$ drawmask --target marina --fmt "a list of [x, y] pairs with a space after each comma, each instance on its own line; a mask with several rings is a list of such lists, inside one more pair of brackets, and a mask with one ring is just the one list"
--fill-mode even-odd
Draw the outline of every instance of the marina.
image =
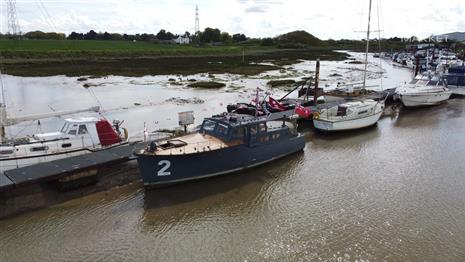
[[[461, 30], [463, 4], [458, 2], [445, 16], [414, 26], [422, 19], [419, 15], [442, 7], [428, 0], [422, 5], [396, 4], [379, 0], [368, 0], [356, 5], [338, 0], [313, 4], [286, 2], [235, 1], [191, 3], [172, 3], [145, 1], [78, 5], [72, 2], [36, 3], [38, 8], [30, 8], [33, 3], [8, 0], [1, 4], [0, 16], [8, 22], [0, 29], [0, 261], [409, 261], [461, 261], [465, 255], [465, 161], [465, 32], [445, 33], [446, 28]], [[186, 26], [188, 7], [195, 19], [193, 30]], [[444, 29], [436, 27], [443, 19]], [[383, 17], [388, 10], [387, 25]]]

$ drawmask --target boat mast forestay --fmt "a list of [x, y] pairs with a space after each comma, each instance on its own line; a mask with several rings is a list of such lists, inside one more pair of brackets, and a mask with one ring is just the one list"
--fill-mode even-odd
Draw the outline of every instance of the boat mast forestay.
[[365, 62], [363, 80], [363, 85], [362, 89], [365, 89], [366, 87], [367, 70], [368, 60], [369, 45], [370, 35], [370, 28], [371, 16], [372, 0], [369, 0], [368, 20], [367, 37], [366, 41], [367, 41], [366, 45]]

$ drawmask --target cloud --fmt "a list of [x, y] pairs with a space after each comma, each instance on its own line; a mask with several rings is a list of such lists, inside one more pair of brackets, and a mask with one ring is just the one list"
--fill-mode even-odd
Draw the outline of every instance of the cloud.
[[262, 13], [266, 12], [266, 11], [268, 8], [268, 6], [262, 5], [256, 5], [245, 9], [245, 12], [248, 13]]

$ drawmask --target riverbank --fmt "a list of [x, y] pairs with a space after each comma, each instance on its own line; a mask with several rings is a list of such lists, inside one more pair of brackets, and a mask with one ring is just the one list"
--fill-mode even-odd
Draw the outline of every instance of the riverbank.
[[185, 75], [210, 72], [218, 74], [225, 73], [248, 75], [254, 75], [270, 70], [279, 69], [285, 65], [294, 64], [300, 60], [312, 60], [316, 59], [338, 61], [346, 59], [347, 54], [324, 48], [319, 47], [303, 49], [280, 49], [271, 47], [251, 46], [215, 46], [203, 47], [124, 42], [95, 43], [81, 42], [83, 46], [79, 48], [75, 42], [70, 42], [69, 46], [52, 44], [28, 40], [14, 42], [0, 41], [0, 57], [2, 61], [2, 68], [5, 73], [17, 76], [41, 76], [64, 75], [70, 76], [91, 75], [103, 76], [108, 75], [134, 76], [180, 74]]

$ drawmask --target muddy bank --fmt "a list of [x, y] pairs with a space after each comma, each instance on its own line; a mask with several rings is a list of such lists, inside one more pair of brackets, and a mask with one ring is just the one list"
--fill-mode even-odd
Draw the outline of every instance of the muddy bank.
[[11, 58], [4, 60], [3, 65], [4, 72], [11, 75], [20, 76], [41, 76], [64, 75], [70, 76], [93, 75], [99, 76], [106, 75], [138, 76], [149, 75], [158, 75], [179, 74], [188, 75], [207, 72], [219, 74], [224, 73], [229, 73], [247, 75], [255, 75], [267, 71], [277, 69], [284, 65], [292, 64], [301, 59], [310, 60], [314, 60], [318, 58], [322, 60], [342, 60], [347, 58], [347, 54], [326, 50], [312, 50], [301, 49], [297, 50], [279, 50], [267, 52], [247, 53], [243, 59], [242, 54], [232, 54], [209, 56], [177, 56], [165, 57], [161, 56], [155, 57], [126, 57], [122, 58], [116, 57], [97, 57], [93, 58], [87, 57], [76, 57], [76, 59], [45, 58], [43, 59], [17, 59]]

